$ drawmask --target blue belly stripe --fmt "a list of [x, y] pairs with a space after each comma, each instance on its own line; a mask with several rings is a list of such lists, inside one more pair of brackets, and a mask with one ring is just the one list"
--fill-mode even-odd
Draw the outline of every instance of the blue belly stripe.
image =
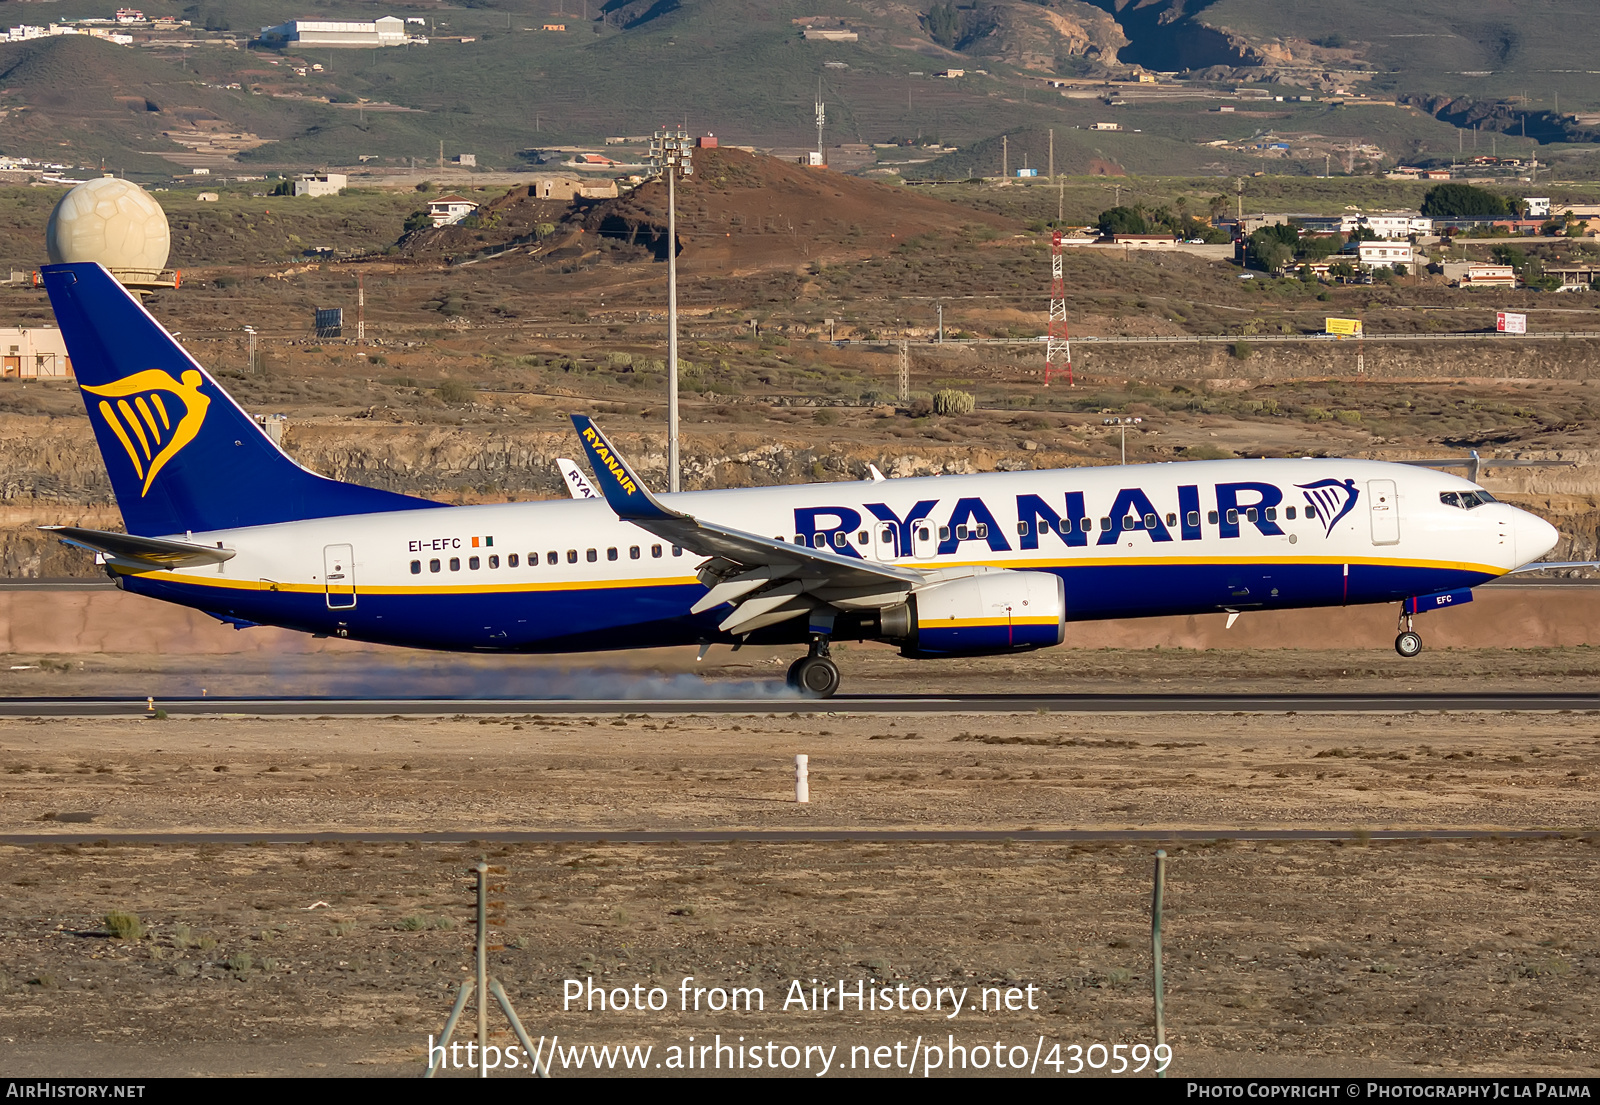
[[[126, 591], [200, 609], [221, 618], [416, 648], [552, 653], [671, 646], [732, 639], [715, 628], [726, 615], [725, 607], [693, 617], [687, 610], [705, 591], [697, 583], [490, 593], [359, 593], [355, 608], [330, 610], [322, 593], [220, 588], [180, 581], [155, 572], [122, 577]], [[1171, 563], [1055, 567], [1064, 580], [1068, 621], [1211, 613], [1226, 609], [1278, 609], [1380, 603], [1474, 586], [1494, 576], [1487, 573], [1400, 564], [1350, 566], [1347, 592], [1342, 564], [1238, 564]], [[957, 630], [939, 648], [994, 647], [1007, 632], [1004, 627]], [[800, 617], [758, 633], [751, 641], [780, 643], [806, 639], [807, 621]], [[1029, 644], [1054, 643], [1053, 629], [1018, 627]]]

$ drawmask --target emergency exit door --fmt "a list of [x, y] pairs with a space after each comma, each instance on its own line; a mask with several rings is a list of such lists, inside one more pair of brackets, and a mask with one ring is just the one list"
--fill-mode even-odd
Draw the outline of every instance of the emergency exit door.
[[1371, 521], [1372, 541], [1374, 545], [1396, 545], [1400, 539], [1400, 528], [1398, 514], [1398, 496], [1395, 482], [1391, 480], [1370, 480], [1368, 484], [1369, 513]]
[[326, 604], [331, 609], [346, 609], [356, 606], [355, 577], [353, 563], [353, 547], [347, 544], [325, 546], [325, 582]]

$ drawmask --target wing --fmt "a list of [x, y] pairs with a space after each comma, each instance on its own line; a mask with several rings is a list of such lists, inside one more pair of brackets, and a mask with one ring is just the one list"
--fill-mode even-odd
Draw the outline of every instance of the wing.
[[168, 569], [178, 567], [220, 563], [236, 556], [235, 550], [194, 544], [190, 542], [134, 536], [128, 534], [65, 526], [42, 526], [42, 530], [55, 534], [64, 544], [96, 553], [112, 559], [135, 562], [142, 565]]
[[709, 591], [691, 608], [694, 614], [728, 603], [736, 607], [718, 628], [735, 636], [825, 608], [875, 609], [898, 604], [929, 577], [919, 570], [845, 556], [824, 548], [808, 548], [699, 519], [664, 506], [650, 492], [589, 418], [574, 414], [573, 421], [595, 473], [599, 489], [618, 517], [687, 550], [712, 559], [701, 567], [698, 575]]
[[1548, 570], [1590, 569], [1600, 569], [1600, 561], [1552, 562], [1535, 561], [1512, 570], [1506, 575], [1515, 575], [1524, 573]]
[[572, 460], [565, 458], [558, 458], [556, 462], [571, 495], [575, 499], [587, 499], [599, 497], [592, 485]]

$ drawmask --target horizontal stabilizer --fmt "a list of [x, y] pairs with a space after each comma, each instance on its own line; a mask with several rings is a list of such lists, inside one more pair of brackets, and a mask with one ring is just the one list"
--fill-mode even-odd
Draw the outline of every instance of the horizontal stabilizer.
[[134, 561], [160, 568], [171, 568], [220, 563], [236, 556], [235, 550], [195, 544], [183, 541], [134, 536], [128, 534], [65, 526], [42, 526], [42, 530], [55, 534], [64, 544], [101, 554], [113, 559]]

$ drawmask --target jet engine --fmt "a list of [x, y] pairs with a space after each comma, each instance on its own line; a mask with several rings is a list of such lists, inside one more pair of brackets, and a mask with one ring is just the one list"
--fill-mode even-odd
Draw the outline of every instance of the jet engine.
[[900, 643], [904, 654], [910, 656], [936, 656], [991, 654], [1053, 646], [1062, 643], [1065, 633], [1065, 603], [1062, 579], [1053, 573], [1004, 570], [981, 570], [974, 574], [936, 582], [914, 590], [904, 603], [879, 611], [879, 636]]

